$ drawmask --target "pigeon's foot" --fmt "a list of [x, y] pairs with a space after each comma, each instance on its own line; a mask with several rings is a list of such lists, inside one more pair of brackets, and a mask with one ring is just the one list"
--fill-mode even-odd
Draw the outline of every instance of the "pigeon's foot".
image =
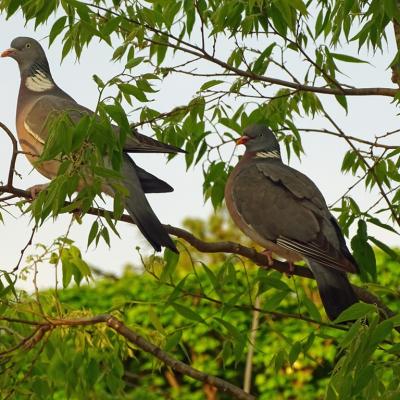
[[265, 255], [267, 258], [268, 265], [270, 268], [273, 264], [272, 251], [270, 250], [265, 249], [261, 254]]
[[83, 216], [82, 210], [78, 209], [74, 210], [72, 214], [74, 219], [80, 224], [82, 224], [82, 214]]
[[289, 269], [287, 273], [286, 274], [288, 278], [291, 278], [293, 275], [295, 270], [294, 265], [292, 262], [288, 262]]
[[36, 198], [39, 194], [41, 191], [46, 190], [49, 184], [37, 184], [39, 185], [35, 185], [29, 188], [28, 191], [30, 192], [32, 199], [36, 199]]

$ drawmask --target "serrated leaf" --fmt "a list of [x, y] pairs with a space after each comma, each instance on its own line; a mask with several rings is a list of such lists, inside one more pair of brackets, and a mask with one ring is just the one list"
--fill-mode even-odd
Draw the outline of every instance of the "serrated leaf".
[[351, 321], [356, 320], [362, 317], [364, 317], [369, 313], [376, 310], [375, 306], [371, 304], [361, 303], [356, 303], [351, 306], [342, 312], [334, 321], [334, 323], [339, 323], [347, 321]]

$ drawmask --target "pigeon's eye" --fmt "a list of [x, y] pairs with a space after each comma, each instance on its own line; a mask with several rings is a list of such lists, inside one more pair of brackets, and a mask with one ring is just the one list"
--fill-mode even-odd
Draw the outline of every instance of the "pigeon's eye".
[[25, 47], [28, 48], [32, 47], [31, 46], [30, 42], [29, 44], [28, 42]]

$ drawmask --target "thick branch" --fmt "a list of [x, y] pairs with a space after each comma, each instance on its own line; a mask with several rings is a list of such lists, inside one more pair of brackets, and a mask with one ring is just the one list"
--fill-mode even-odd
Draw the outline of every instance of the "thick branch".
[[[229, 241], [221, 242], [210, 242], [202, 241], [191, 233], [183, 229], [169, 225], [163, 225], [168, 233], [184, 240], [199, 251], [205, 253], [222, 253], [235, 254], [244, 257], [258, 265], [264, 268], [271, 268], [283, 273], [313, 279], [315, 279], [310, 269], [303, 266], [295, 265], [290, 265], [286, 262], [274, 260], [272, 266], [268, 265], [268, 261], [266, 256], [252, 248], [247, 247], [237, 243]], [[364, 302], [377, 305], [383, 310], [386, 315], [391, 316], [395, 314], [382, 303], [378, 297], [366, 290], [357, 286], [352, 285], [359, 299]], [[30, 192], [14, 188], [10, 188], [7, 192], [27, 199], [31, 198]], [[92, 207], [86, 213], [97, 216], [104, 216], [105, 210]], [[131, 224], [135, 224], [129, 215], [125, 214], [121, 216], [120, 221], [126, 222]], [[0, 188], [0, 193], [5, 191]], [[70, 203], [66, 203], [68, 206]]]
[[29, 348], [34, 346], [42, 340], [47, 332], [58, 327], [66, 327], [89, 326], [101, 323], [105, 323], [117, 333], [122, 336], [131, 343], [132, 343], [143, 351], [152, 355], [169, 367], [175, 371], [199, 381], [206, 383], [217, 388], [221, 391], [237, 399], [250, 400], [254, 400], [255, 397], [245, 392], [240, 388], [218, 377], [205, 373], [186, 364], [172, 357], [166, 352], [145, 339], [134, 331], [127, 327], [124, 323], [113, 316], [108, 314], [102, 314], [90, 318], [74, 319], [61, 319], [49, 320], [42, 323], [38, 322], [35, 329], [32, 334], [25, 338], [18, 344], [12, 348], [0, 354], [0, 356], [6, 353], [8, 354], [22, 347]]
[[[163, 225], [168, 233], [185, 240], [200, 252], [209, 253], [228, 253], [242, 256], [265, 268], [271, 268], [283, 273], [314, 279], [311, 270], [305, 267], [296, 265], [289, 265], [289, 263], [276, 260], [270, 266], [265, 255], [256, 251], [254, 248], [250, 248], [237, 243], [228, 241], [224, 242], [209, 242], [203, 241], [196, 237], [191, 233], [183, 229], [169, 225]], [[9, 179], [7, 185], [0, 187], [0, 194], [5, 193], [9, 194], [8, 199], [15, 197], [25, 198], [31, 201], [31, 192], [16, 188], [12, 184], [12, 177], [14, 172], [16, 155], [18, 155], [16, 140], [9, 129], [5, 125], [0, 122], [0, 126], [7, 134], [12, 142], [13, 151], [9, 174]], [[359, 299], [367, 303], [376, 304], [383, 309], [384, 313], [389, 316], [393, 314], [375, 295], [359, 287], [353, 286], [357, 294]], [[104, 216], [105, 210], [92, 207], [86, 213], [97, 216]], [[128, 223], [135, 224], [129, 215], [125, 214], [121, 216], [120, 220]], [[339, 130], [340, 136], [345, 136], [344, 133]], [[66, 206], [72, 204], [66, 201]], [[26, 247], [30, 244], [30, 239]], [[32, 236], [35, 233], [33, 229]], [[71, 212], [77, 211], [73, 209]]]

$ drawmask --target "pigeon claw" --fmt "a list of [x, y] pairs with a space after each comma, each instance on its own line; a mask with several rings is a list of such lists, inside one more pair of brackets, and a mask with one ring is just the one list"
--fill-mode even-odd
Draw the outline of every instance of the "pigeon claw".
[[265, 249], [261, 254], [265, 255], [267, 259], [267, 263], [268, 267], [271, 267], [273, 264], [272, 251], [270, 250]]
[[40, 192], [47, 189], [48, 185], [49, 184], [37, 184], [39, 185], [35, 185], [29, 188], [28, 190], [30, 193], [31, 197], [33, 200], [36, 199]]
[[286, 274], [288, 278], [290, 278], [294, 275], [295, 267], [294, 269], [294, 264], [292, 262], [288, 262], [289, 269], [287, 273]]

